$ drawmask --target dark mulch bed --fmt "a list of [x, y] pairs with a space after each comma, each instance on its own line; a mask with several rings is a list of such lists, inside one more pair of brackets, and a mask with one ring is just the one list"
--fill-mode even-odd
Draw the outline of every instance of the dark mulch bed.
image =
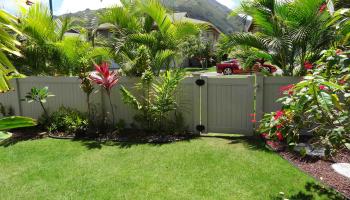
[[301, 157], [300, 155], [285, 148], [282, 145], [275, 142], [267, 142], [267, 145], [272, 149], [279, 153], [283, 158], [289, 161], [294, 165], [304, 171], [316, 178], [327, 185], [333, 188], [341, 193], [350, 200], [350, 179], [337, 173], [332, 169], [331, 165], [335, 163], [350, 163], [350, 150], [344, 150], [340, 152], [335, 156], [327, 160], [319, 158]]
[[62, 132], [48, 133], [44, 131], [37, 128], [26, 128], [24, 129], [18, 129], [10, 131], [13, 133], [12, 137], [2, 142], [2, 145], [9, 145], [14, 144], [20, 141], [30, 140], [35, 139], [40, 139], [45, 137], [49, 137], [57, 139], [87, 140], [104, 142], [107, 141], [119, 142], [136, 143], [158, 143], [156, 144], [169, 143], [178, 141], [189, 140], [199, 136], [191, 133], [175, 134], [155, 134], [138, 131], [132, 130], [127, 130], [122, 133], [118, 133], [114, 132], [115, 133], [102, 134], [90, 133], [87, 135], [78, 135], [63, 133]]

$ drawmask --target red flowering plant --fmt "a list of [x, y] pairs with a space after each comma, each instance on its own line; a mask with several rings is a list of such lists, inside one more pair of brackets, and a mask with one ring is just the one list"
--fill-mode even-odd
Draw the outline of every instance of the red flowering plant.
[[[303, 77], [305, 79], [296, 84], [285, 92], [285, 96], [278, 100], [282, 105], [282, 109], [271, 113], [265, 114], [259, 126], [259, 132], [263, 134], [268, 134], [269, 138], [292, 145], [294, 145], [299, 142], [301, 133], [307, 132], [313, 135], [312, 144], [322, 146], [329, 150], [328, 152], [331, 153], [346, 146], [350, 141], [349, 133], [350, 129], [349, 111], [341, 100], [340, 96], [346, 94], [345, 87], [326, 80], [324, 77], [314, 74], [315, 75]], [[291, 94], [289, 90], [293, 90]]]
[[291, 124], [292, 114], [294, 114], [285, 110], [278, 110], [278, 111], [270, 113], [264, 115], [264, 118], [260, 121], [259, 132], [261, 133], [260, 137], [267, 139], [272, 139], [281, 142], [286, 142], [290, 143], [290, 134], [289, 132], [291, 127], [287, 124]]
[[90, 80], [96, 84], [101, 86], [105, 89], [108, 96], [111, 108], [112, 118], [112, 125], [115, 121], [115, 117], [113, 105], [111, 99], [111, 89], [117, 84], [119, 80], [119, 76], [117, 72], [115, 71], [110, 71], [109, 68], [109, 64], [105, 62], [104, 62], [100, 65], [95, 64], [95, 69], [96, 71], [90, 73], [89, 78]]

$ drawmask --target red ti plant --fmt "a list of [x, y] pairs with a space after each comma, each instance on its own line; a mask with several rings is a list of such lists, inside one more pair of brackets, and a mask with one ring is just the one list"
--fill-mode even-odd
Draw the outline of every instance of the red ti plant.
[[112, 114], [112, 125], [115, 121], [114, 109], [113, 107], [111, 99], [111, 89], [117, 84], [119, 80], [119, 76], [117, 72], [118, 71], [110, 71], [109, 69], [109, 65], [107, 62], [103, 62], [101, 65], [93, 64], [95, 65], [95, 69], [96, 71], [90, 73], [89, 78], [92, 81], [96, 84], [100, 85], [101, 86], [106, 90], [109, 100], [111, 108]]

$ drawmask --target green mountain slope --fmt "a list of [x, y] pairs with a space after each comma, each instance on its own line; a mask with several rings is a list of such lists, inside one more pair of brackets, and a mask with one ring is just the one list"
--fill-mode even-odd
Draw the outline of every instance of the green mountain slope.
[[[213, 24], [223, 32], [225, 33], [229, 33], [242, 30], [242, 25], [237, 17], [232, 17], [228, 18], [229, 12], [230, 14], [230, 9], [219, 3], [215, 0], [160, 0], [166, 7], [173, 12], [187, 12], [189, 17], [206, 21], [210, 22]], [[98, 13], [104, 12], [104, 9], [96, 10], [91, 10], [87, 9], [87, 10], [69, 14], [66, 14], [82, 20], [84, 23], [83, 25], [87, 28], [93, 28], [97, 26], [98, 22]]]

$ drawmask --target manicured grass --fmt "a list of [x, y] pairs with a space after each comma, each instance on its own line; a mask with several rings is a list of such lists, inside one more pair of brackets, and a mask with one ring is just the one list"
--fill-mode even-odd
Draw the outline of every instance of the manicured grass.
[[184, 68], [187, 73], [200, 72], [202, 73], [207, 72], [216, 72], [216, 68], [214, 65], [213, 67], [209, 67], [206, 69], [200, 68], [202, 67], [192, 67]]
[[313, 179], [303, 173], [275, 154], [267, 151], [256, 143], [237, 138], [226, 138], [202, 137], [193, 140], [161, 145], [143, 144], [117, 144], [113, 143], [101, 145], [96, 142], [90, 142], [48, 139], [24, 141], [8, 146], [0, 146], [0, 189], [1, 199], [101, 199], [199, 199], [270, 199], [276, 197], [281, 191], [291, 196], [305, 191], [306, 183], [315, 183]]

